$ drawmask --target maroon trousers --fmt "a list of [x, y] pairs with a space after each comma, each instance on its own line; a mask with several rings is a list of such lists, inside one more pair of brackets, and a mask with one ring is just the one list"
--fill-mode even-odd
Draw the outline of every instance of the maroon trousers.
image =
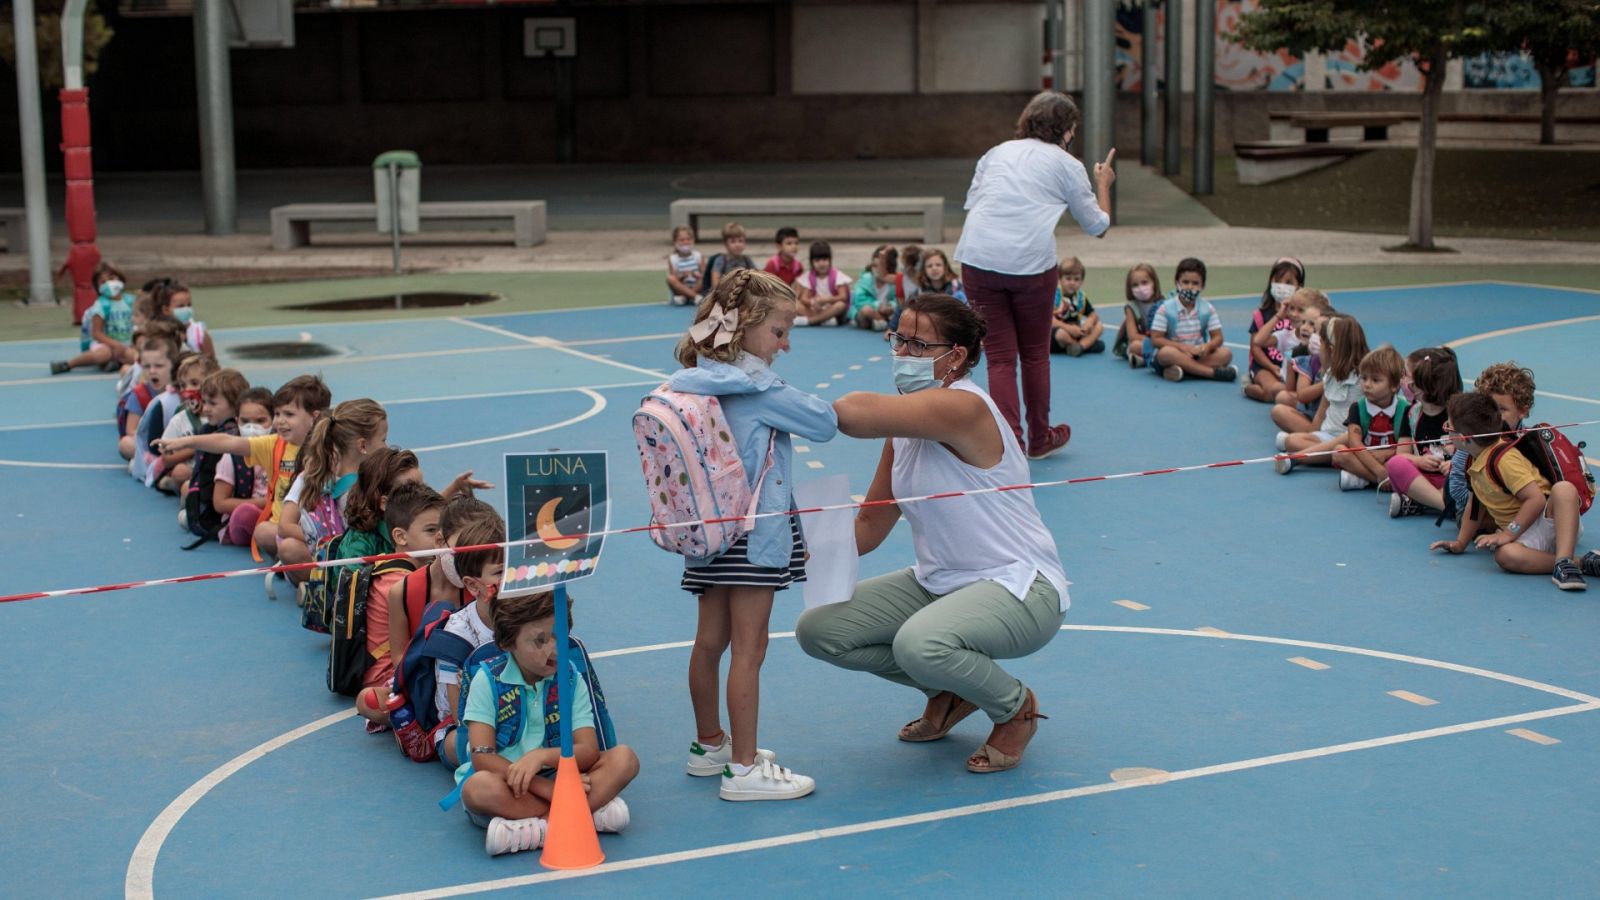
[[[1041, 449], [1048, 440], [1050, 396], [1050, 360], [1051, 318], [1056, 288], [1056, 273], [1054, 269], [1033, 275], [1006, 275], [962, 264], [962, 282], [970, 303], [984, 317], [988, 330], [982, 346], [987, 359], [988, 391], [1012, 428], [1021, 446], [1029, 452]], [[1026, 406], [1026, 441], [1022, 425], [1022, 404]], [[1019, 357], [1021, 374], [1021, 405], [1018, 396]]]

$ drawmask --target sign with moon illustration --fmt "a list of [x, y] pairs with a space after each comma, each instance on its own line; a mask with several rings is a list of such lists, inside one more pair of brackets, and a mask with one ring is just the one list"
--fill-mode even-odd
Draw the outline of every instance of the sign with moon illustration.
[[[602, 534], [608, 527], [607, 453], [554, 451], [545, 453], [509, 453], [505, 455], [505, 481], [508, 536], [514, 546], [509, 547], [500, 594], [506, 596], [524, 595], [594, 574], [604, 540]], [[515, 545], [525, 539], [533, 542]]]

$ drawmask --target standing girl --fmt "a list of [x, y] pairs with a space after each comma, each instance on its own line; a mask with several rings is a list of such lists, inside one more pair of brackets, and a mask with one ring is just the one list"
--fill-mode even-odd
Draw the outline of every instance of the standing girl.
[[[685, 770], [692, 775], [721, 776], [720, 796], [727, 800], [778, 800], [802, 797], [814, 790], [814, 780], [775, 764], [772, 752], [757, 749], [760, 670], [766, 650], [769, 620], [775, 593], [804, 578], [805, 545], [796, 517], [757, 518], [754, 528], [716, 558], [687, 560], [681, 587], [699, 598], [697, 632], [687, 675], [697, 730]], [[814, 442], [830, 440], [837, 432], [837, 418], [830, 404], [784, 383], [770, 368], [778, 354], [789, 350], [789, 334], [798, 308], [793, 292], [779, 279], [763, 272], [743, 270], [723, 281], [701, 304], [687, 335], [678, 343], [677, 358], [683, 368], [668, 379], [669, 390], [718, 397], [753, 490], [758, 490], [757, 514], [792, 509], [791, 433]], [[718, 699], [720, 660], [731, 642], [733, 653], [726, 685], [730, 735], [722, 729]]]
[[[1281, 437], [1282, 450], [1294, 454], [1317, 454], [1298, 460], [1282, 455], [1274, 463], [1279, 474], [1287, 474], [1299, 465], [1331, 466], [1331, 452], [1342, 446], [1347, 433], [1344, 423], [1352, 407], [1361, 397], [1359, 365], [1369, 352], [1364, 330], [1352, 316], [1340, 315], [1327, 319], [1322, 328], [1321, 345], [1323, 396], [1312, 422], [1313, 431], [1287, 434]], [[1297, 411], [1279, 403], [1273, 409], [1275, 422], [1281, 413], [1298, 415]]]
[[[367, 456], [386, 446], [388, 427], [387, 414], [377, 402], [366, 398], [341, 402], [327, 415], [318, 419], [299, 455], [300, 472], [286, 494], [279, 518], [278, 557], [284, 563], [312, 562], [312, 550], [320, 539], [338, 536], [346, 530], [345, 512], [351, 490], [356, 484], [360, 466]], [[291, 581], [302, 584], [310, 574], [303, 569], [287, 573]]]
[[1242, 390], [1246, 398], [1262, 402], [1273, 402], [1284, 386], [1281, 374], [1284, 357], [1275, 336], [1281, 330], [1294, 328], [1294, 321], [1288, 316], [1287, 306], [1297, 291], [1305, 285], [1304, 265], [1293, 257], [1282, 257], [1274, 263], [1269, 275], [1269, 282], [1263, 293], [1261, 304], [1254, 313], [1249, 329], [1250, 343], [1249, 381]]
[[1401, 389], [1413, 399], [1412, 433], [1415, 444], [1406, 451], [1398, 452], [1386, 462], [1386, 472], [1393, 489], [1389, 504], [1389, 515], [1395, 517], [1419, 514], [1424, 509], [1441, 510], [1445, 509], [1444, 490], [1454, 449], [1444, 441], [1449, 399], [1462, 391], [1463, 386], [1454, 352], [1448, 348], [1432, 347], [1413, 351], [1405, 361], [1406, 377]]

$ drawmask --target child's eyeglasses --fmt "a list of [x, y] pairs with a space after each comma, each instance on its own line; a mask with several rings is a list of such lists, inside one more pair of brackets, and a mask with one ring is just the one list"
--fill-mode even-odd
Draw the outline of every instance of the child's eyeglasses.
[[927, 342], [914, 338], [906, 338], [895, 332], [888, 332], [892, 351], [898, 351], [903, 348], [908, 349], [910, 356], [921, 357], [932, 347], [953, 347], [954, 343], [946, 342]]

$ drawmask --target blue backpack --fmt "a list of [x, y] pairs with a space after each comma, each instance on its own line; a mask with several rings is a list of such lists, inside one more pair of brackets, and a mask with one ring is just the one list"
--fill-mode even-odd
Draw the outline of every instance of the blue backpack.
[[[509, 665], [515, 664], [510, 654], [501, 650], [492, 641], [472, 653], [464, 667], [455, 720], [464, 723], [470, 685], [478, 670], [485, 670], [496, 700], [495, 727], [495, 746], [497, 750], [516, 744], [523, 730], [523, 685], [503, 682], [500, 677]], [[601, 686], [583, 643], [569, 634], [569, 663], [578, 679], [582, 679], [589, 690], [595, 717], [597, 742], [602, 752], [616, 745], [616, 735]], [[555, 679], [550, 678], [543, 699], [544, 747], [560, 746], [559, 699]], [[471, 774], [468, 729], [462, 726], [455, 733], [457, 757], [468, 765]], [[440, 802], [441, 809], [450, 810], [460, 798], [463, 781]]]
[[[408, 709], [417, 725], [428, 735], [431, 748], [433, 732], [440, 728], [455, 724], [454, 716], [441, 722], [434, 702], [437, 686], [435, 662], [444, 662], [454, 664], [467, 673], [466, 664], [475, 649], [465, 638], [446, 632], [444, 627], [449, 617], [459, 609], [448, 600], [438, 600], [427, 606], [404, 655], [395, 670], [391, 693], [405, 698], [399, 707]], [[467, 682], [463, 678], [463, 692]]]

